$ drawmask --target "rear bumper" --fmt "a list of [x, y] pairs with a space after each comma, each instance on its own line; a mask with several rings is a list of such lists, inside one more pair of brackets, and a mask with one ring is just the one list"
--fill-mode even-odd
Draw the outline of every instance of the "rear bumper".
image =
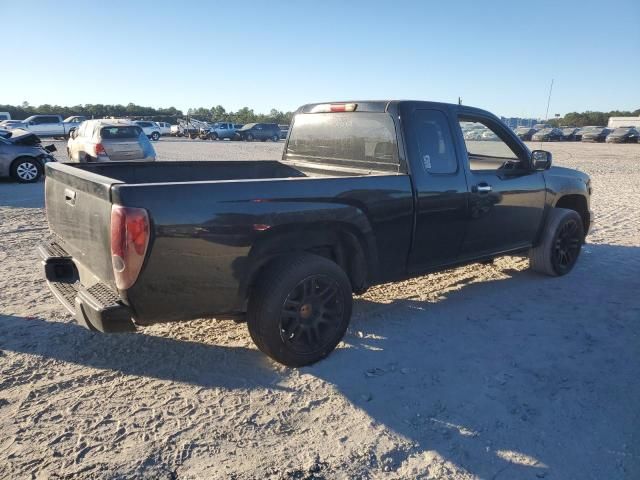
[[97, 283], [87, 288], [80, 283], [77, 270], [71, 256], [57, 243], [49, 243], [39, 245], [38, 251], [42, 259], [43, 272], [49, 287], [54, 295], [71, 314], [75, 316], [78, 323], [88, 329], [106, 333], [135, 331], [135, 326], [132, 320], [132, 312], [130, 308], [122, 303], [117, 293], [103, 283]]

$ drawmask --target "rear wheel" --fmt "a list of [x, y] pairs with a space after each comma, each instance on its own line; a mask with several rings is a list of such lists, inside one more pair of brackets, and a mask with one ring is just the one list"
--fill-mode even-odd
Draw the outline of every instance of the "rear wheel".
[[151, 139], [154, 141], [158, 141], [160, 137], [160, 133], [156, 131], [153, 131], [151, 135]]
[[279, 135], [274, 134], [272, 137], [272, 141], [274, 142], [278, 142], [280, 139]]
[[17, 181], [21, 183], [35, 183], [40, 179], [43, 173], [43, 166], [36, 160], [29, 157], [22, 157], [24, 158], [19, 158], [14, 161], [11, 166], [11, 176]]
[[305, 253], [277, 260], [261, 275], [249, 301], [247, 315], [248, 328], [252, 338], [259, 349], [275, 360], [287, 366], [296, 367], [311, 364], [325, 357], [333, 351], [344, 335], [350, 319], [352, 306], [351, 286], [348, 278], [342, 269], [332, 261], [316, 255]]
[[559, 208], [555, 208], [550, 211], [542, 240], [539, 245], [530, 250], [530, 266], [535, 271], [553, 276], [561, 276], [570, 272], [578, 259], [584, 239], [584, 229], [581, 217], [576, 211]]

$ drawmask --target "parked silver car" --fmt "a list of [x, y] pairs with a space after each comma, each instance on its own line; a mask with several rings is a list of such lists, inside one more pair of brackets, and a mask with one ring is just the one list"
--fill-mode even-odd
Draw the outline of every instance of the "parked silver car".
[[23, 183], [30, 183], [37, 182], [43, 174], [44, 170], [44, 164], [56, 159], [51, 155], [56, 149], [54, 145], [42, 146], [39, 138], [31, 132], [19, 129], [9, 131], [4, 131], [0, 132], [0, 177], [11, 177], [17, 181]]
[[98, 119], [85, 121], [72, 133], [67, 145], [67, 152], [71, 162], [135, 161], [156, 161], [156, 152], [141, 127], [130, 121], [117, 119]]

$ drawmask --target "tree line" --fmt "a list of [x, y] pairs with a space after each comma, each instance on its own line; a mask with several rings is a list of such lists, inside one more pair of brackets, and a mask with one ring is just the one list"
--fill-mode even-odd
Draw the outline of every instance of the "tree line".
[[609, 117], [615, 117], [640, 116], [640, 109], [632, 111], [623, 111], [615, 110], [607, 112], [587, 111], [581, 113], [577, 112], [572, 112], [560, 117], [554, 119], [550, 119], [546, 122], [554, 126], [572, 126], [581, 127], [590, 125], [597, 126], [607, 126]]
[[195, 119], [205, 121], [225, 121], [243, 124], [257, 122], [289, 124], [294, 112], [283, 112], [273, 108], [268, 114], [257, 113], [252, 109], [244, 107], [235, 112], [226, 110], [223, 106], [219, 105], [209, 108], [190, 108], [186, 113], [174, 107], [164, 108], [157, 108], [140, 106], [132, 103], [125, 105], [88, 104], [71, 106], [65, 106], [46, 104], [35, 106], [31, 105], [26, 101], [19, 105], [0, 105], [0, 111], [9, 113], [12, 119], [22, 120], [32, 115], [41, 114], [61, 115], [65, 117], [76, 115], [82, 115], [90, 118], [121, 117], [176, 123], [178, 119], [189, 116]]
[[[275, 109], [266, 114], [256, 112], [248, 107], [244, 107], [236, 111], [227, 111], [223, 106], [219, 105], [209, 108], [189, 108], [186, 114], [174, 107], [162, 108], [145, 107], [131, 103], [124, 105], [87, 104], [72, 106], [64, 106], [45, 104], [38, 106], [32, 106], [27, 101], [18, 106], [10, 105], [0, 105], [0, 111], [5, 111], [10, 113], [12, 119], [24, 119], [35, 114], [54, 114], [66, 117], [74, 115], [82, 115], [91, 118], [120, 117], [177, 123], [178, 119], [188, 116], [203, 121], [225, 121], [244, 124], [255, 122], [290, 124], [294, 112], [285, 112]], [[632, 111], [620, 111], [616, 110], [607, 112], [587, 111], [581, 113], [577, 112], [572, 112], [558, 118], [550, 119], [546, 122], [557, 127], [567, 125], [580, 127], [590, 125], [607, 125], [609, 116], [640, 116], [640, 109]]]

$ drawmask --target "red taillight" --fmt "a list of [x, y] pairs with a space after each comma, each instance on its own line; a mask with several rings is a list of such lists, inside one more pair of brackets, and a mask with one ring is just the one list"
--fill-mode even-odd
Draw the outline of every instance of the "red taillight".
[[104, 147], [101, 143], [99, 143], [95, 145], [95, 154], [96, 156], [101, 155], [107, 155], [106, 151]]
[[113, 204], [111, 214], [111, 255], [114, 274], [117, 288], [121, 290], [127, 289], [135, 283], [142, 267], [149, 241], [150, 233], [149, 219], [146, 210], [138, 208], [125, 207]]

